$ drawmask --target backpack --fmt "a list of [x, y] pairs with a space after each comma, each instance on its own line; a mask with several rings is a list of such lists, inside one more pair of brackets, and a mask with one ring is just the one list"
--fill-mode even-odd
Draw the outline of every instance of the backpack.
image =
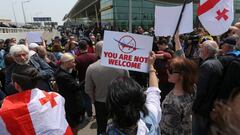
[[[149, 131], [147, 135], [160, 135], [160, 130], [159, 123], [155, 120], [154, 116], [150, 111], [149, 114], [146, 116], [144, 118], [141, 112], [141, 119], [145, 124]], [[110, 124], [107, 129], [107, 135], [127, 135], [125, 134], [118, 129], [112, 124]]]

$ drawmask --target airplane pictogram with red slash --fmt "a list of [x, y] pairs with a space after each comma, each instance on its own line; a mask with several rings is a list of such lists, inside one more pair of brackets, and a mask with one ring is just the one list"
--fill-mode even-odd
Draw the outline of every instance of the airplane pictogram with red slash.
[[117, 42], [120, 50], [121, 51], [124, 53], [132, 53], [134, 51], [138, 50], [142, 50], [142, 48], [137, 48], [136, 45], [136, 40], [132, 37], [128, 35], [121, 37], [119, 40], [115, 39], [113, 40]]

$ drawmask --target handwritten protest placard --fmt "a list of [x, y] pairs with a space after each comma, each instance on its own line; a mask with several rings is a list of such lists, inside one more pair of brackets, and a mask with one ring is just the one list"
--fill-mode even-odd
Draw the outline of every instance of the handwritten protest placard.
[[149, 36], [146, 36], [128, 33], [105, 31], [104, 36], [104, 43], [101, 58], [101, 64], [105, 66], [123, 69], [136, 71], [143, 72], [148, 72], [148, 68], [147, 61], [149, 54], [152, 49], [153, 38]]
[[32, 43], [37, 43], [42, 42], [41, 35], [41, 33], [39, 32], [28, 32], [27, 35], [27, 39], [29, 44]]
[[[156, 6], [155, 11], [155, 35], [158, 36], [173, 36], [174, 33], [177, 26], [178, 21], [182, 8], [182, 6], [174, 6], [168, 7], [160, 6]], [[193, 31], [193, 3], [192, 2], [188, 4], [187, 4], [182, 17], [179, 28], [179, 34], [188, 33]]]

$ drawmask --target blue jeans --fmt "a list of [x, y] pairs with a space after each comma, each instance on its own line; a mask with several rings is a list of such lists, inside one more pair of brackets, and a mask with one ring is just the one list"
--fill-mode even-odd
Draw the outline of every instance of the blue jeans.
[[88, 94], [84, 94], [85, 106], [84, 106], [86, 110], [88, 118], [89, 117], [91, 117], [93, 112], [92, 111], [92, 104], [91, 99]]

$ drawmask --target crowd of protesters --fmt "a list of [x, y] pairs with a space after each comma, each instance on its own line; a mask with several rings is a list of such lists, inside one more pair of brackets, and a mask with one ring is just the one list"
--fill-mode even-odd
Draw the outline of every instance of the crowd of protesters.
[[[49, 45], [45, 40], [39, 43], [29, 43], [23, 39], [17, 42], [15, 38], [0, 40], [0, 102], [4, 104], [4, 99], [15, 94], [28, 89], [37, 88], [47, 92], [58, 92], [65, 100], [66, 119], [70, 126], [74, 134], [77, 134], [79, 125], [86, 120], [90, 121], [96, 118], [98, 135], [131, 135], [135, 134], [142, 135], [205, 135], [209, 134], [218, 135], [235, 135], [240, 134], [240, 128], [238, 122], [240, 119], [239, 111], [240, 73], [240, 23], [237, 23], [224, 34], [218, 37], [213, 37], [209, 35], [207, 31], [202, 28], [195, 28], [193, 33], [181, 35], [177, 33], [173, 38], [169, 37], [155, 37], [153, 27], [146, 31], [140, 25], [133, 33], [154, 36], [153, 49], [148, 58], [149, 70], [149, 74], [106, 67], [101, 65], [101, 55], [103, 43], [104, 30], [93, 28], [95, 27], [86, 28], [82, 27], [66, 28], [61, 28], [61, 37], [54, 37]], [[16, 72], [24, 71], [23, 65], [28, 66], [34, 69], [34, 76], [30, 80], [34, 79], [34, 84], [23, 81], [30, 78], [22, 75], [17, 76], [23, 83], [16, 80]], [[96, 116], [93, 116], [93, 111], [92, 104], [94, 104]]]

